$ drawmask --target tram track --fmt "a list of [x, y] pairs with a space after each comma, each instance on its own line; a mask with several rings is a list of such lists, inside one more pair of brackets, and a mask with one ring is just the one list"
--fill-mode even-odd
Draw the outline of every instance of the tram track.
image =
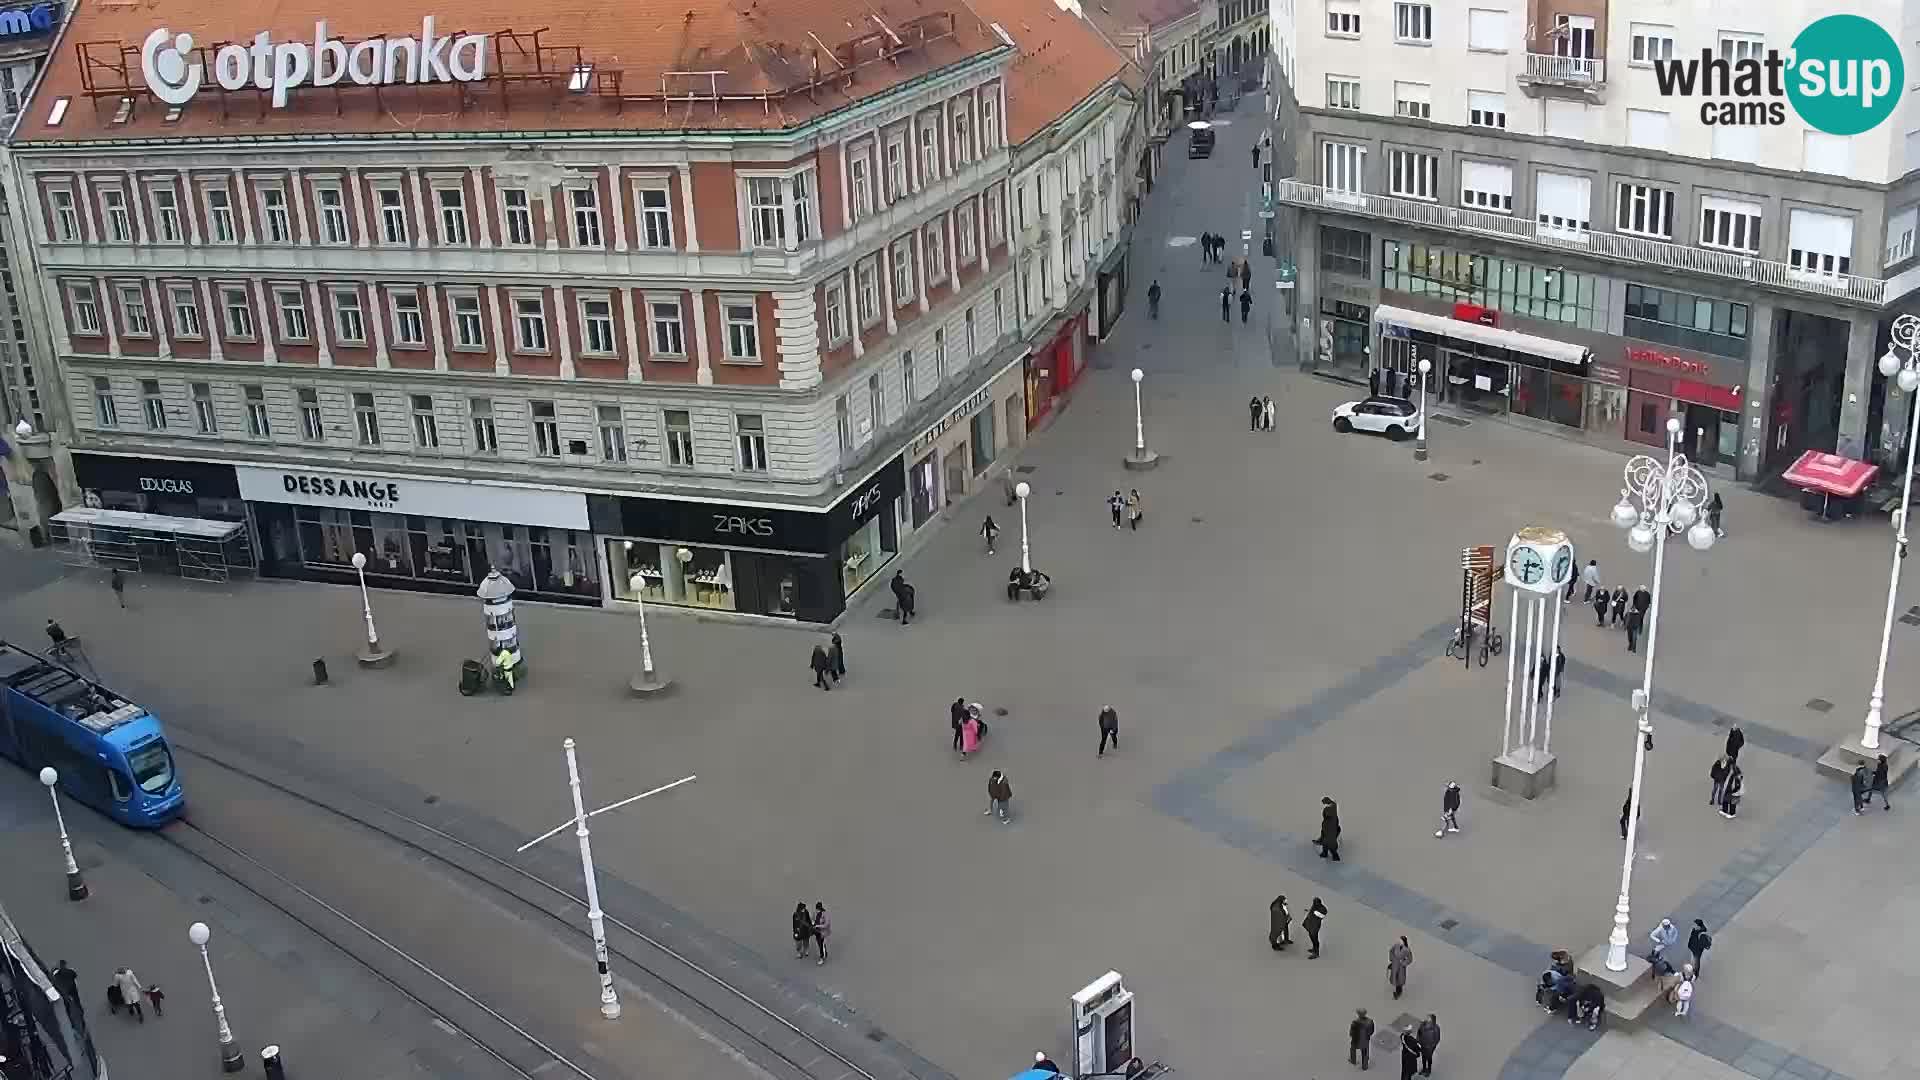
[[[217, 870], [344, 953], [502, 1066], [527, 1079], [565, 1074], [584, 1080], [611, 1080], [622, 1073], [582, 1053], [571, 1053], [507, 1014], [405, 947], [229, 838], [219, 836], [195, 820], [191, 799], [186, 818], [160, 833], [164, 840]], [[612, 912], [605, 913], [609, 951], [617, 977], [639, 984], [657, 1003], [699, 1029], [741, 1061], [774, 1080], [886, 1080], [780, 1014], [731, 981]], [[586, 899], [571, 889], [423, 820], [359, 797], [319, 797], [232, 757], [176, 736], [173, 743], [178, 752], [379, 841], [414, 861], [423, 861], [478, 889], [479, 893], [507, 913], [530, 916], [566, 942], [585, 947], [590, 965], [591, 939], [585, 926]]]

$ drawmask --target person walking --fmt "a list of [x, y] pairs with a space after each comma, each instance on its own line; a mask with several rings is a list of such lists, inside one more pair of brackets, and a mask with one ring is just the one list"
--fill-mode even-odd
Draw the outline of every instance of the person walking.
[[1571, 605], [1574, 601], [1575, 591], [1581, 580], [1581, 575], [1575, 574], [1570, 574], [1568, 579], [1563, 597], [1563, 605]]
[[1261, 428], [1264, 412], [1262, 399], [1256, 395], [1250, 399], [1249, 405], [1250, 413], [1249, 431], [1257, 431]]
[[1143, 517], [1143, 499], [1137, 488], [1129, 489], [1126, 501], [1128, 523], [1130, 530], [1137, 531]]
[[1283, 894], [1278, 896], [1270, 903], [1269, 916], [1269, 945], [1275, 951], [1282, 951], [1293, 942], [1290, 935], [1291, 916], [1286, 902], [1286, 898]]
[[1341, 828], [1338, 816], [1337, 805], [1331, 797], [1323, 797], [1321, 801], [1323, 807], [1321, 829], [1316, 842], [1321, 858], [1340, 862], [1339, 843]]
[[1241, 260], [1239, 270], [1240, 270], [1239, 277], [1241, 286], [1243, 291], [1243, 295], [1250, 290], [1251, 276], [1250, 260]]
[[1869, 787], [1871, 776], [1865, 764], [1861, 763], [1856, 765], [1850, 777], [1850, 788], [1852, 799], [1852, 811], [1855, 816], [1862, 816], [1864, 807], [1869, 800]]
[[810, 667], [814, 675], [814, 685], [824, 691], [830, 691], [832, 687], [829, 681], [829, 676], [832, 670], [832, 662], [825, 647], [816, 643], [811, 653]]
[[117, 600], [119, 607], [124, 610], [126, 606], [124, 595], [126, 584], [125, 578], [121, 570], [116, 567], [110, 571], [109, 585]]
[[966, 759], [972, 754], [979, 751], [983, 731], [982, 722], [973, 709], [967, 708], [960, 729], [961, 737], [960, 748], [962, 761]]
[[980, 528], [979, 533], [984, 538], [988, 555], [994, 554], [999, 527], [990, 514], [987, 515]]
[[1260, 168], [1260, 147], [1257, 143], [1251, 148], [1253, 169], [1257, 172]]
[[896, 570], [889, 583], [889, 587], [896, 599], [896, 609], [901, 626], [909, 625], [915, 612], [915, 591], [913, 586], [905, 581], [902, 571]]
[[989, 803], [983, 814], [996, 814], [1002, 824], [1010, 823], [1010, 802], [1012, 794], [1009, 777], [999, 770], [995, 770], [990, 777], [987, 784]]
[[1744, 771], [1736, 764], [1732, 764], [1726, 787], [1723, 792], [1721, 811], [1722, 816], [1729, 819], [1737, 818], [1739, 800], [1744, 794]]
[[1401, 1080], [1412, 1080], [1417, 1075], [1420, 1064], [1420, 1046], [1416, 1030], [1412, 1026], [1401, 1030], [1400, 1034], [1401, 1050]]
[[1105, 704], [1100, 710], [1098, 716], [1098, 724], [1100, 739], [1097, 757], [1103, 757], [1105, 750], [1110, 743], [1117, 751], [1117, 737], [1118, 727], [1117, 710], [1110, 704]]
[[1221, 312], [1223, 322], [1231, 322], [1232, 286], [1223, 286], [1220, 296]]
[[1596, 589], [1591, 601], [1596, 614], [1596, 627], [1605, 628], [1608, 613], [1612, 604], [1611, 594], [1603, 585]]
[[1690, 969], [1694, 978], [1698, 978], [1703, 972], [1704, 955], [1713, 946], [1713, 940], [1703, 920], [1696, 918], [1687, 938], [1687, 948], [1693, 959]]
[[1641, 584], [1632, 594], [1630, 598], [1630, 610], [1639, 612], [1644, 616], [1650, 612], [1652, 601], [1652, 595], [1647, 585]]
[[1632, 791], [1630, 787], [1626, 798], [1623, 802], [1619, 820], [1620, 835], [1622, 840], [1627, 838], [1627, 824], [1632, 802]]
[[1387, 970], [1393, 998], [1397, 1000], [1403, 996], [1407, 974], [1413, 960], [1410, 944], [1406, 936], [1402, 935], [1396, 943], [1390, 946], [1388, 955]]
[[1374, 1021], [1368, 1017], [1366, 1008], [1356, 1009], [1356, 1015], [1349, 1025], [1349, 1062], [1364, 1071], [1370, 1069], [1370, 1043], [1375, 1030]]
[[1431, 1076], [1433, 1057], [1440, 1042], [1440, 1027], [1437, 1021], [1437, 1014], [1431, 1014], [1418, 1025], [1417, 1032], [1420, 1047], [1421, 1069], [1421, 1076]]
[[1726, 535], [1723, 526], [1724, 503], [1719, 492], [1715, 490], [1707, 506], [1708, 524], [1714, 529], [1716, 536], [1722, 538]]
[[1321, 899], [1316, 896], [1312, 901], [1308, 911], [1301, 922], [1308, 935], [1310, 946], [1308, 958], [1319, 958], [1321, 949], [1320, 932], [1328, 911]]
[[113, 984], [119, 991], [124, 1005], [138, 1021], [144, 1025], [144, 1012], [142, 1004], [144, 988], [137, 975], [128, 968], [124, 967], [116, 970], [113, 979]]
[[831, 932], [830, 920], [823, 902], [816, 902], [812, 920], [813, 934], [818, 950], [817, 965], [824, 965], [828, 957], [827, 943]]
[[1738, 757], [1745, 743], [1745, 736], [1739, 725], [1735, 724], [1730, 729], [1725, 742], [1725, 755], [1730, 766], [1737, 765]]
[[1611, 625], [1618, 626], [1625, 620], [1629, 598], [1626, 588], [1623, 584], [1614, 590], [1611, 614]]
[[1556, 645], [1553, 667], [1553, 697], [1557, 699], [1561, 695], [1563, 688], [1563, 676], [1565, 667], [1567, 663], [1567, 658], [1562, 648]]
[[1275, 419], [1275, 405], [1271, 396], [1267, 395], [1262, 398], [1262, 429], [1269, 432], [1274, 431]]
[[1593, 601], [1596, 591], [1605, 593], [1597, 561], [1591, 559], [1580, 575], [1585, 588], [1582, 601], [1589, 604]]
[[1710, 798], [1710, 805], [1719, 805], [1730, 770], [1728, 761], [1725, 756], [1717, 757], [1710, 769], [1710, 779], [1713, 783]]
[[963, 726], [968, 716], [968, 712], [964, 698], [956, 698], [950, 707], [950, 715], [952, 731], [952, 749], [957, 752], [962, 749]]
[[796, 904], [790, 920], [796, 958], [801, 958], [807, 955], [810, 942], [813, 938], [813, 920], [803, 900]]
[[1239, 307], [1242, 323], [1245, 324], [1249, 321], [1249, 317], [1252, 301], [1250, 290], [1244, 287], [1239, 292]]
[[1457, 815], [1461, 804], [1461, 789], [1456, 782], [1449, 780], [1443, 792], [1441, 826], [1434, 834], [1436, 838], [1442, 837], [1447, 833], [1460, 831]]
[[51, 980], [70, 1006], [79, 1001], [79, 993], [77, 973], [63, 958], [50, 974]]
[[1626, 617], [1627, 646], [1630, 653], [1636, 653], [1638, 640], [1644, 624], [1644, 613], [1637, 609], [1629, 610]]
[[1692, 1002], [1695, 995], [1695, 980], [1696, 974], [1691, 964], [1682, 967], [1680, 980], [1672, 992], [1674, 1003], [1674, 1015], [1679, 1018], [1689, 1015]]
[[1886, 754], [1881, 754], [1876, 756], [1876, 763], [1872, 772], [1869, 791], [1869, 804], [1872, 794], [1877, 793], [1882, 800], [1884, 811], [1890, 811], [1891, 807], [1888, 796], [1889, 788], [1889, 762]]
[[1162, 291], [1157, 279], [1154, 279], [1148, 291], [1148, 297], [1150, 308], [1150, 315], [1152, 319], [1157, 320]]
[[830, 637], [829, 657], [832, 668], [832, 674], [836, 683], [847, 674], [844, 645], [841, 633], [833, 632]]
[[1203, 265], [1207, 264], [1211, 262], [1212, 233], [1203, 231], [1199, 239], [1199, 245], [1201, 249], [1203, 258]]
[[1122, 528], [1122, 517], [1127, 501], [1118, 488], [1105, 500], [1110, 513], [1112, 528], [1118, 530]]

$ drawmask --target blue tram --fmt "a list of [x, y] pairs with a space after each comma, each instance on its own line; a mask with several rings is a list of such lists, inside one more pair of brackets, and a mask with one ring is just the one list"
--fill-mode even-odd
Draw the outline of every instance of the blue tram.
[[59, 786], [70, 796], [123, 824], [136, 827], [157, 827], [182, 814], [185, 800], [172, 753], [158, 720], [145, 709], [67, 667], [0, 640], [0, 754], [35, 773], [49, 764], [59, 772]]

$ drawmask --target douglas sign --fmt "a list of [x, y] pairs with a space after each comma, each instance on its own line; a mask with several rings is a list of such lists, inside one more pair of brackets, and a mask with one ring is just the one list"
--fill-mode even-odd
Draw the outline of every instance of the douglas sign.
[[[270, 91], [274, 108], [286, 107], [289, 89], [306, 85], [325, 87], [345, 82], [361, 86], [483, 81], [486, 75], [488, 35], [467, 33], [436, 37], [434, 17], [424, 17], [419, 36], [373, 38], [349, 44], [329, 36], [326, 21], [316, 22], [313, 41], [274, 41], [268, 31], [259, 31], [249, 44], [225, 44], [213, 56], [213, 78], [224, 90], [237, 91], [250, 87]], [[151, 93], [168, 105], [183, 106], [194, 97], [206, 75], [202, 64], [192, 58], [196, 46], [194, 36], [161, 27], [147, 35], [141, 51], [142, 74]]]

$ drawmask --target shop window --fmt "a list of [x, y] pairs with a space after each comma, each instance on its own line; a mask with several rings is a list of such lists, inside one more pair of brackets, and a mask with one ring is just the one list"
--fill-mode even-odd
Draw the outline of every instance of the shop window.
[[613, 539], [606, 542], [613, 597], [620, 600], [662, 603], [721, 610], [737, 610], [733, 554], [723, 549], [659, 543], [651, 541]]
[[1370, 233], [1322, 225], [1319, 230], [1320, 252], [1320, 265], [1323, 270], [1333, 273], [1341, 273], [1364, 278], [1370, 276], [1370, 260], [1371, 240]]
[[1745, 304], [1628, 283], [1625, 294], [1623, 331], [1626, 336], [1741, 359], [1747, 355], [1750, 308]]

